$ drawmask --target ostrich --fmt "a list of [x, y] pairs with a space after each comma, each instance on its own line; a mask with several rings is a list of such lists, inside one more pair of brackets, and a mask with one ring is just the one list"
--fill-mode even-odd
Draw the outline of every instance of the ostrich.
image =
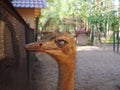
[[64, 33], [60, 32], [55, 32], [57, 33], [51, 33], [44, 37], [45, 38], [41, 40], [41, 41], [29, 44], [28, 44], [25, 46], [26, 50], [30, 51], [31, 52], [43, 52], [47, 53], [54, 58], [54, 61], [55, 59], [58, 65], [59, 75], [58, 90], [74, 90], [74, 78], [75, 66], [76, 50], [76, 46], [74, 38], [72, 36], [65, 32]]

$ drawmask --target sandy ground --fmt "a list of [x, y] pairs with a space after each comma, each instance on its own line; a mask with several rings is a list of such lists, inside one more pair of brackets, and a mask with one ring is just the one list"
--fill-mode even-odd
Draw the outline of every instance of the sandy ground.
[[[81, 47], [77, 47], [77, 52], [75, 74], [75, 90], [120, 90], [120, 54], [115, 53], [110, 50], [103, 48], [103, 47], [101, 48], [93, 46], [83, 46]], [[46, 53], [36, 53], [36, 57], [37, 56], [39, 60], [37, 60], [33, 61], [32, 78], [32, 90], [57, 90], [58, 72], [57, 64], [50, 56], [45, 54]]]

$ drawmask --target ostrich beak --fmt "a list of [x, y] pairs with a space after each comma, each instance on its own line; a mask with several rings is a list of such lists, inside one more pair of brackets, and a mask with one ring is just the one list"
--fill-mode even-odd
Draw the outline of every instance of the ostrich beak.
[[33, 43], [32, 43], [25, 45], [25, 49], [30, 52], [45, 52], [45, 49], [42, 48], [42, 42], [35, 42]]

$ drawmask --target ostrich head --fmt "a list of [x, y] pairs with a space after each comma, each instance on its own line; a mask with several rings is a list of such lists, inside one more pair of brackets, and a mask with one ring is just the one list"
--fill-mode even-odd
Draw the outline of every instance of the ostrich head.
[[28, 44], [25, 46], [26, 50], [30, 51], [31, 52], [43, 52], [47, 53], [53, 57], [54, 58], [58, 60], [60, 58], [75, 57], [76, 51], [76, 47], [74, 39], [72, 36], [65, 32], [64, 33], [58, 32], [60, 33], [51, 33], [45, 36], [44, 37], [41, 41], [33, 43]]

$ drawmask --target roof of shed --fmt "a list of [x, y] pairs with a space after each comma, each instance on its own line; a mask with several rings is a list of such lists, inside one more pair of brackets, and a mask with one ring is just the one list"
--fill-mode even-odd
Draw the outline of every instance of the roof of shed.
[[46, 0], [12, 0], [12, 3], [14, 7], [19, 8], [46, 8]]

